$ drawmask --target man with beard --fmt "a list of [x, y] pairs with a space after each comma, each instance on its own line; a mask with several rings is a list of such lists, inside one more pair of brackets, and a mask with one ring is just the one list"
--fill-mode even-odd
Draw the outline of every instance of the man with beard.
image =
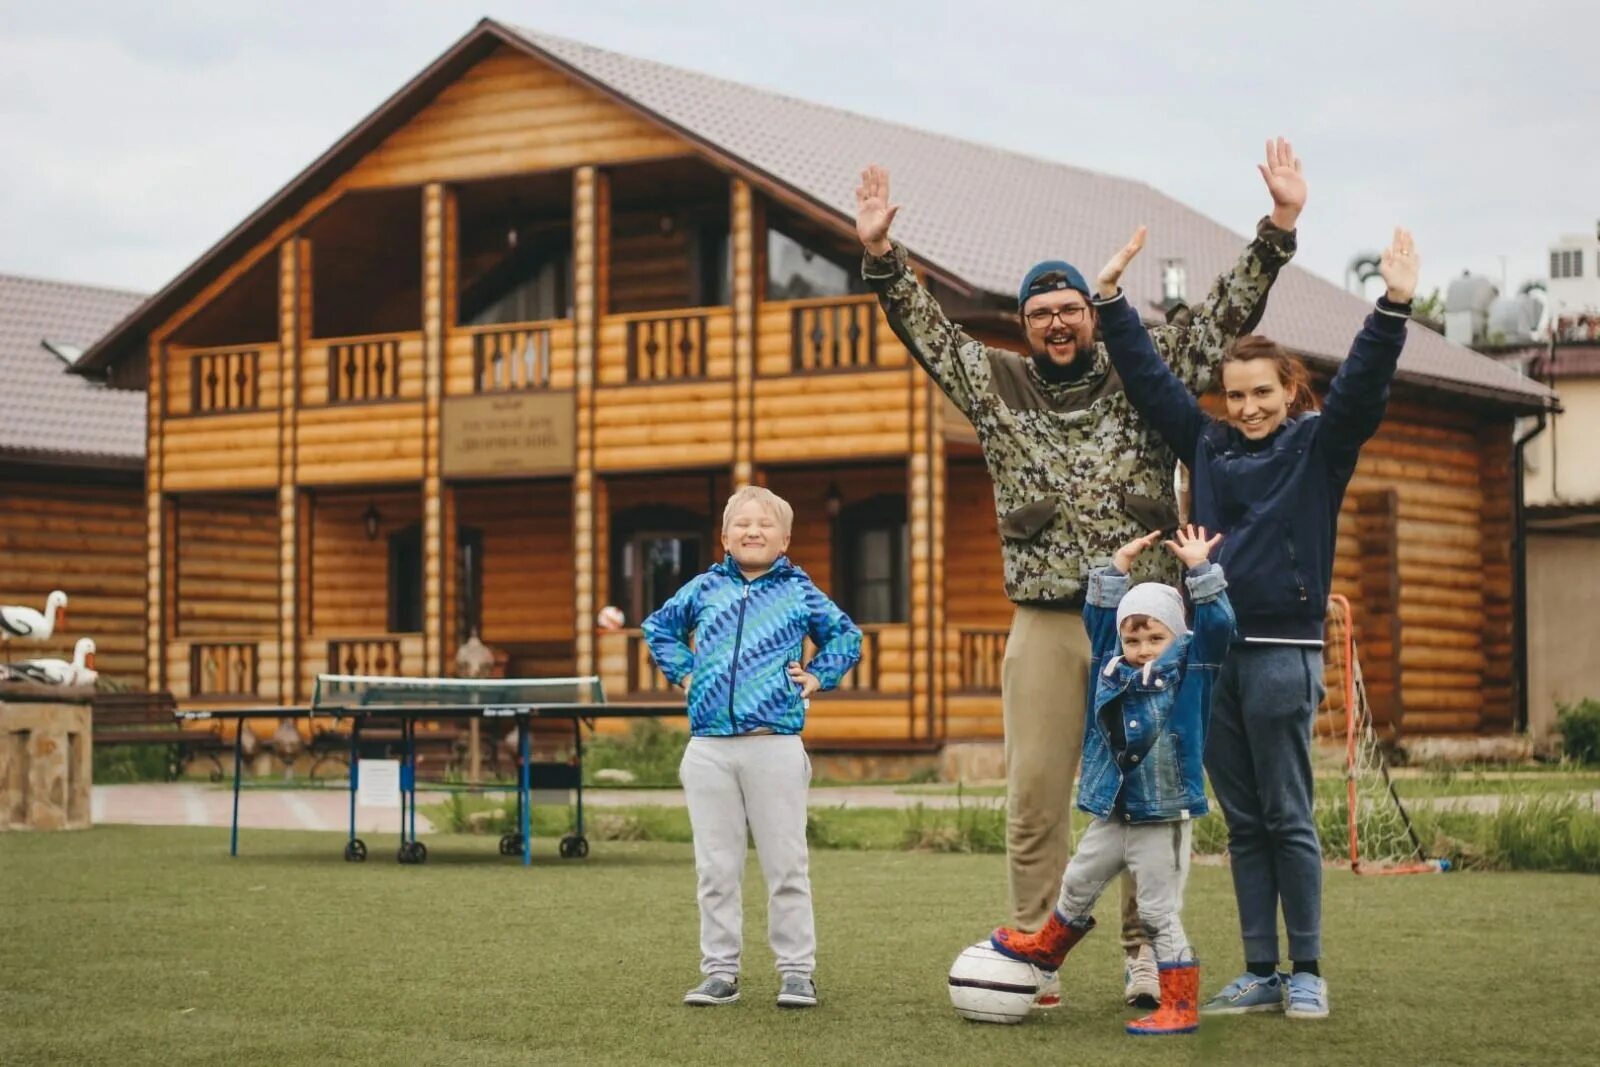
[[[898, 206], [890, 206], [888, 171], [874, 165], [861, 175], [856, 225], [865, 250], [863, 273], [898, 338], [974, 426], [994, 488], [1007, 595], [1016, 605], [1002, 668], [1002, 696], [1007, 774], [1007, 849], [1013, 920], [1021, 930], [1038, 930], [1049, 913], [1071, 851], [1070, 816], [1072, 785], [1084, 737], [1090, 651], [1081, 615], [1088, 573], [1135, 536], [1176, 526], [1172, 453], [1135, 412], [1096, 337], [1097, 319], [1084, 276], [1065, 260], [1042, 261], [1025, 274], [1017, 303], [1029, 356], [986, 346], [952, 324], [908, 266], [906, 249], [887, 236]], [[1186, 324], [1151, 327], [1155, 347], [1186, 387], [1198, 396], [1210, 385], [1226, 347], [1260, 320], [1268, 290], [1295, 248], [1294, 228], [1307, 194], [1300, 163], [1282, 138], [1267, 143], [1265, 165], [1258, 165], [1274, 205], [1232, 270], [1220, 277]], [[1160, 989], [1155, 959], [1137, 912], [1132, 881], [1124, 876], [1122, 904], [1127, 1002], [1153, 1009]], [[1131, 580], [1175, 583], [1179, 573], [1170, 559], [1147, 553]], [[1059, 1004], [1058, 987], [1041, 991], [1040, 1006]]]

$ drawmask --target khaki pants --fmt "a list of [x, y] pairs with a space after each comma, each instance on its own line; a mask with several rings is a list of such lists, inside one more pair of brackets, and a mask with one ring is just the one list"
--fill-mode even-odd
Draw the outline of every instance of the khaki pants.
[[[1072, 850], [1071, 827], [1072, 789], [1079, 768], [1087, 707], [1091, 649], [1080, 611], [1016, 606], [1001, 674], [1007, 776], [1007, 851], [1013, 918], [1017, 926], [1030, 931], [1040, 929], [1056, 901]], [[1149, 942], [1138, 913], [1133, 876], [1124, 873], [1121, 882], [1123, 948], [1130, 950]]]

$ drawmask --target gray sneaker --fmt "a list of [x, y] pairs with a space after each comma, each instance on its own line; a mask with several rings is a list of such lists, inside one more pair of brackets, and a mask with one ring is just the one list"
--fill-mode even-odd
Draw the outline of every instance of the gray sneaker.
[[778, 1007], [804, 1008], [816, 1006], [818, 1001], [815, 983], [811, 977], [798, 974], [784, 974], [782, 978], [777, 1000]]
[[728, 1004], [738, 1001], [740, 995], [736, 978], [731, 981], [720, 977], [712, 976], [706, 978], [683, 996], [683, 1004], [694, 1006], [708, 1006]]

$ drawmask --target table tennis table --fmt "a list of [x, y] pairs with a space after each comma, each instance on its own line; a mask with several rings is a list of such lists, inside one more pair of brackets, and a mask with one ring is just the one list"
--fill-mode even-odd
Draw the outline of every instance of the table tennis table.
[[[346, 861], [365, 862], [368, 845], [357, 835], [356, 812], [360, 778], [361, 729], [376, 722], [397, 724], [400, 732], [400, 846], [396, 857], [401, 864], [425, 863], [428, 849], [416, 836], [417, 730], [419, 723], [442, 719], [479, 719], [489, 722], [513, 721], [517, 733], [518, 767], [516, 786], [518, 832], [501, 836], [500, 854], [521, 856], [524, 865], [531, 864], [531, 814], [535, 772], [539, 773], [538, 789], [570, 790], [574, 797], [574, 830], [560, 840], [559, 854], [563, 859], [582, 858], [589, 853], [584, 829], [582, 773], [583, 729], [601, 718], [677, 717], [687, 713], [683, 702], [639, 703], [607, 703], [598, 676], [546, 679], [455, 679], [324, 674], [317, 676], [311, 705], [282, 707], [230, 707], [176, 711], [181, 723], [236, 719], [233, 749], [233, 795], [230, 855], [237, 856], [244, 731], [250, 719], [328, 719], [349, 724], [349, 831], [343, 854]], [[569, 720], [573, 728], [573, 754], [569, 761], [534, 763], [531, 758], [532, 724], [538, 720]]]

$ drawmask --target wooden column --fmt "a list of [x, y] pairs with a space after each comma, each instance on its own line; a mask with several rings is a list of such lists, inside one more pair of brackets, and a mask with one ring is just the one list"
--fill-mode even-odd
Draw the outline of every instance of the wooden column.
[[599, 322], [606, 306], [606, 261], [609, 243], [609, 202], [607, 178], [594, 167], [588, 166], [575, 170], [573, 187], [575, 375], [575, 469], [573, 477], [575, 660], [578, 675], [597, 674], [594, 622], [597, 609], [597, 576], [596, 530], [599, 494], [594, 468], [594, 394]]
[[935, 414], [931, 381], [925, 374], [908, 372], [911, 414], [907, 469], [907, 512], [910, 559], [909, 576], [910, 698], [907, 729], [908, 740], [930, 738], [937, 709], [937, 693], [942, 688], [934, 676], [936, 637], [935, 557], [942, 554], [942, 535], [935, 525], [937, 487], [933, 481]]
[[164, 627], [165, 577], [169, 572], [165, 556], [170, 550], [162, 491], [162, 418], [165, 370], [165, 345], [154, 339], [149, 343], [147, 378], [146, 527], [147, 541], [146, 631], [146, 685], [151, 691], [165, 688], [167, 645]]
[[445, 507], [440, 469], [440, 438], [445, 310], [446, 204], [451, 195], [442, 183], [432, 182], [423, 188], [423, 458], [422, 471], [424, 633], [422, 675], [444, 675], [443, 652], [445, 644], [444, 575], [446, 564]]
[[279, 450], [277, 500], [279, 543], [278, 675], [276, 683], [277, 699], [286, 704], [298, 703], [300, 693], [302, 612], [309, 601], [302, 598], [301, 570], [310, 550], [301, 535], [308, 531], [300, 516], [300, 496], [297, 484], [297, 415], [299, 404], [299, 372], [304, 345], [310, 329], [311, 293], [311, 249], [309, 241], [294, 236], [279, 248]]
[[754, 200], [749, 183], [736, 177], [731, 183], [730, 210], [733, 280], [733, 454], [732, 481], [735, 489], [750, 484], [753, 476], [754, 434], [753, 403], [756, 353], [756, 295], [759, 286], [756, 224]]

